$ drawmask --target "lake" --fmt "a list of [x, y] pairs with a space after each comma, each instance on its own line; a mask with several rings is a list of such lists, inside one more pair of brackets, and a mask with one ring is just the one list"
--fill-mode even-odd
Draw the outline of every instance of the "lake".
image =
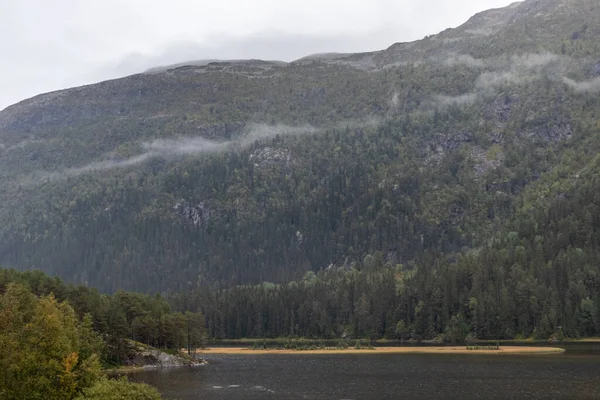
[[235, 399], [351, 399], [361, 400], [380, 399], [563, 399], [600, 399], [600, 354], [566, 353], [560, 355], [536, 356], [431, 355], [426, 354], [336, 355], [209, 355], [209, 365], [192, 368], [154, 370], [134, 373], [129, 376], [132, 381], [149, 383], [157, 387], [166, 399], [192, 400]]

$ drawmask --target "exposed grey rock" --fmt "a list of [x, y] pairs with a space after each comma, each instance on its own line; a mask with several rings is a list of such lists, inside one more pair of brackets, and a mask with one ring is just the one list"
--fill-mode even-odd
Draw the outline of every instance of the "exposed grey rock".
[[473, 140], [472, 133], [467, 130], [464, 130], [459, 132], [443, 133], [439, 133], [435, 134], [433, 139], [429, 145], [429, 155], [426, 160], [427, 163], [438, 163], [446, 153], [457, 150], [462, 144], [471, 142]]
[[260, 168], [264, 168], [276, 166], [281, 167], [289, 167], [292, 162], [292, 157], [288, 149], [283, 148], [279, 148], [265, 147], [255, 151], [250, 155], [250, 159], [254, 164], [254, 166]]
[[504, 154], [500, 151], [496, 154], [494, 159], [489, 158], [487, 151], [478, 147], [474, 147], [471, 153], [471, 157], [475, 160], [475, 165], [474, 169], [477, 176], [481, 176], [489, 170], [491, 169], [495, 169], [502, 165], [504, 158]]
[[166, 353], [159, 350], [136, 342], [128, 341], [128, 360], [125, 365], [144, 368], [148, 369], [153, 368], [168, 368], [177, 367], [198, 366], [206, 364], [205, 360], [197, 358], [193, 358], [182, 355], [175, 355]]
[[167, 368], [172, 367], [195, 366], [203, 365], [205, 363], [201, 361], [189, 360], [180, 356], [165, 353], [159, 350], [148, 350], [142, 354], [143, 359], [154, 361], [150, 364], [145, 364], [144, 367], [147, 368]]
[[505, 94], [498, 97], [493, 104], [494, 111], [496, 119], [500, 122], [504, 123], [508, 121], [511, 115], [513, 108], [518, 104], [520, 100], [518, 96], [507, 94]]
[[191, 222], [193, 225], [198, 226], [209, 221], [213, 213], [211, 209], [203, 202], [200, 202], [195, 205], [189, 203], [185, 203], [183, 200], [175, 204], [173, 208], [177, 212], [187, 221]]
[[562, 122], [552, 124], [546, 127], [541, 127], [537, 132], [538, 137], [540, 137], [545, 140], [554, 142], [561, 141], [567, 139], [571, 137], [573, 132], [571, 125], [567, 122]]

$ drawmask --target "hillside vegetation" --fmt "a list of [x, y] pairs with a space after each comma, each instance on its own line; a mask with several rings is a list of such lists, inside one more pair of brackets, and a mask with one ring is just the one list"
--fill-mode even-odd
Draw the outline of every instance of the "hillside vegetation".
[[322, 337], [355, 336], [432, 338], [442, 334], [454, 340], [471, 333], [476, 337], [555, 336], [589, 336], [600, 332], [599, 224], [600, 68], [600, 5], [594, 0], [531, 0], [476, 15], [458, 28], [373, 53], [306, 58], [290, 64], [258, 61], [212, 62], [155, 70], [114, 81], [42, 95], [15, 105], [0, 112], [0, 240], [0, 264], [21, 269], [36, 268], [110, 293], [122, 289], [166, 293], [178, 310], [202, 309], [213, 337], [250, 337], [294, 335]]
[[[40, 273], [29, 273], [19, 274], [13, 271], [0, 270], [0, 383], [0, 398], [4, 399], [103, 400], [122, 398], [142, 400], [156, 400], [162, 398], [154, 388], [141, 384], [129, 383], [127, 379], [109, 380], [102, 371], [101, 363], [110, 361], [108, 354], [113, 354], [111, 341], [123, 341], [118, 326], [111, 325], [107, 333], [101, 333], [98, 320], [99, 314], [96, 307], [90, 306], [96, 314], [80, 314], [86, 310], [84, 303], [91, 303], [99, 298], [85, 288], [68, 287], [58, 280], [47, 277]], [[69, 299], [65, 301], [47, 292], [51, 290]], [[121, 303], [116, 297], [114, 303]], [[118, 318], [118, 313], [113, 315]]]

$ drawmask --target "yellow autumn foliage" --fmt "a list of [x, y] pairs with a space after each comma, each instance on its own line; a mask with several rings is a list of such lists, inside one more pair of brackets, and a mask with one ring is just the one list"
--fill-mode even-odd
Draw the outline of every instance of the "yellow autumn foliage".
[[38, 298], [22, 286], [12, 284], [0, 298], [0, 383], [0, 399], [23, 399], [66, 400], [73, 399], [102, 376], [101, 369], [97, 354], [89, 354], [84, 358], [80, 356], [80, 350], [90, 344], [82, 342], [81, 337], [89, 337], [90, 326], [79, 322], [72, 308], [67, 303], [59, 303], [52, 295]]

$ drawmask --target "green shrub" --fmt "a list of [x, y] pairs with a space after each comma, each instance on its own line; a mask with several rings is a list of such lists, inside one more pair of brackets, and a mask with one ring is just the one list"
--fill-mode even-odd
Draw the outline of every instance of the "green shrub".
[[83, 395], [75, 399], [78, 400], [160, 400], [161, 396], [159, 392], [149, 385], [129, 382], [125, 377], [117, 380], [109, 379], [103, 379], [99, 381], [89, 389], [85, 390]]

